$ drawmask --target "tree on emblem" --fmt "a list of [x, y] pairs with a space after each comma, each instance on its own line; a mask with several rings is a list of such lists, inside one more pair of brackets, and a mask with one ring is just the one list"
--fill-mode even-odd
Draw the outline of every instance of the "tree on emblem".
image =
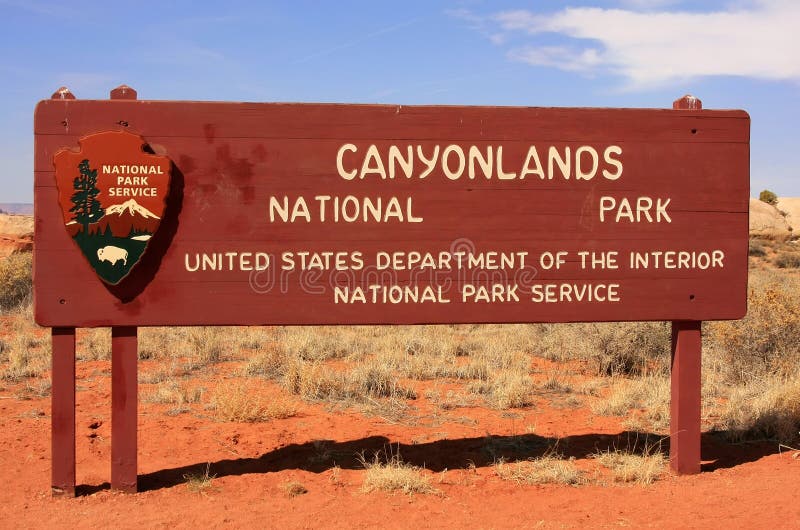
[[83, 226], [83, 236], [89, 236], [88, 225], [96, 222], [103, 217], [105, 212], [100, 203], [96, 198], [100, 191], [96, 186], [97, 180], [97, 170], [90, 169], [88, 159], [84, 159], [79, 165], [80, 176], [75, 178], [73, 182], [75, 193], [70, 197], [73, 204], [69, 211], [74, 214], [72, 219]]

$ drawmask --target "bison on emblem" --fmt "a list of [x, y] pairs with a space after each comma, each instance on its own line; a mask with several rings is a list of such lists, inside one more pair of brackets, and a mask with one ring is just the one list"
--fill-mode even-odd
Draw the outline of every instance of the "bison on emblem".
[[128, 251], [118, 247], [109, 245], [98, 249], [97, 254], [99, 261], [109, 261], [113, 267], [118, 261], [122, 260], [125, 267], [127, 265]]

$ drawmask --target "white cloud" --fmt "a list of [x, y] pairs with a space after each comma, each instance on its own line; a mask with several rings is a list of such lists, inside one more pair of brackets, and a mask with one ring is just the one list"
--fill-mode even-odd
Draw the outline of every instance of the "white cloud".
[[621, 4], [633, 9], [648, 10], [660, 8], [680, 3], [680, 0], [621, 0]]
[[509, 57], [526, 63], [588, 73], [609, 71], [627, 78], [630, 89], [665, 85], [675, 81], [704, 76], [729, 75], [774, 80], [800, 80], [800, 3], [796, 0], [758, 0], [747, 7], [735, 7], [715, 12], [636, 11], [623, 9], [581, 8], [567, 8], [553, 14], [538, 14], [525, 10], [501, 12], [492, 18], [508, 33], [523, 31], [535, 37], [545, 34], [557, 34], [575, 39], [570, 46], [528, 45], [509, 51]]

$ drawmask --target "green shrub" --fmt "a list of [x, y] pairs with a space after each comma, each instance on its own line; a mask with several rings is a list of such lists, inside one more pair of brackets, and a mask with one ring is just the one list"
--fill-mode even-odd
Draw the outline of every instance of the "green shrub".
[[760, 192], [759, 199], [760, 200], [768, 204], [773, 205], [777, 205], [778, 196], [773, 192], [769, 190], [764, 190]]
[[4, 259], [0, 259], [0, 311], [6, 311], [11, 310], [21, 305], [30, 299], [32, 284], [31, 274], [32, 266], [32, 257], [30, 252], [14, 254]]

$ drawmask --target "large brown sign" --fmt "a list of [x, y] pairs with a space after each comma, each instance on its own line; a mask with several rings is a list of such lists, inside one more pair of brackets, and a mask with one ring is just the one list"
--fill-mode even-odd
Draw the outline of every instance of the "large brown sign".
[[[38, 104], [35, 119], [35, 313], [38, 324], [60, 327], [221, 324], [311, 324], [606, 321], [621, 320], [704, 320], [741, 318], [746, 310], [749, 167], [749, 116], [741, 111], [458, 107], [49, 100]], [[126, 223], [109, 222], [118, 209]], [[116, 150], [103, 150], [99, 137]]]

